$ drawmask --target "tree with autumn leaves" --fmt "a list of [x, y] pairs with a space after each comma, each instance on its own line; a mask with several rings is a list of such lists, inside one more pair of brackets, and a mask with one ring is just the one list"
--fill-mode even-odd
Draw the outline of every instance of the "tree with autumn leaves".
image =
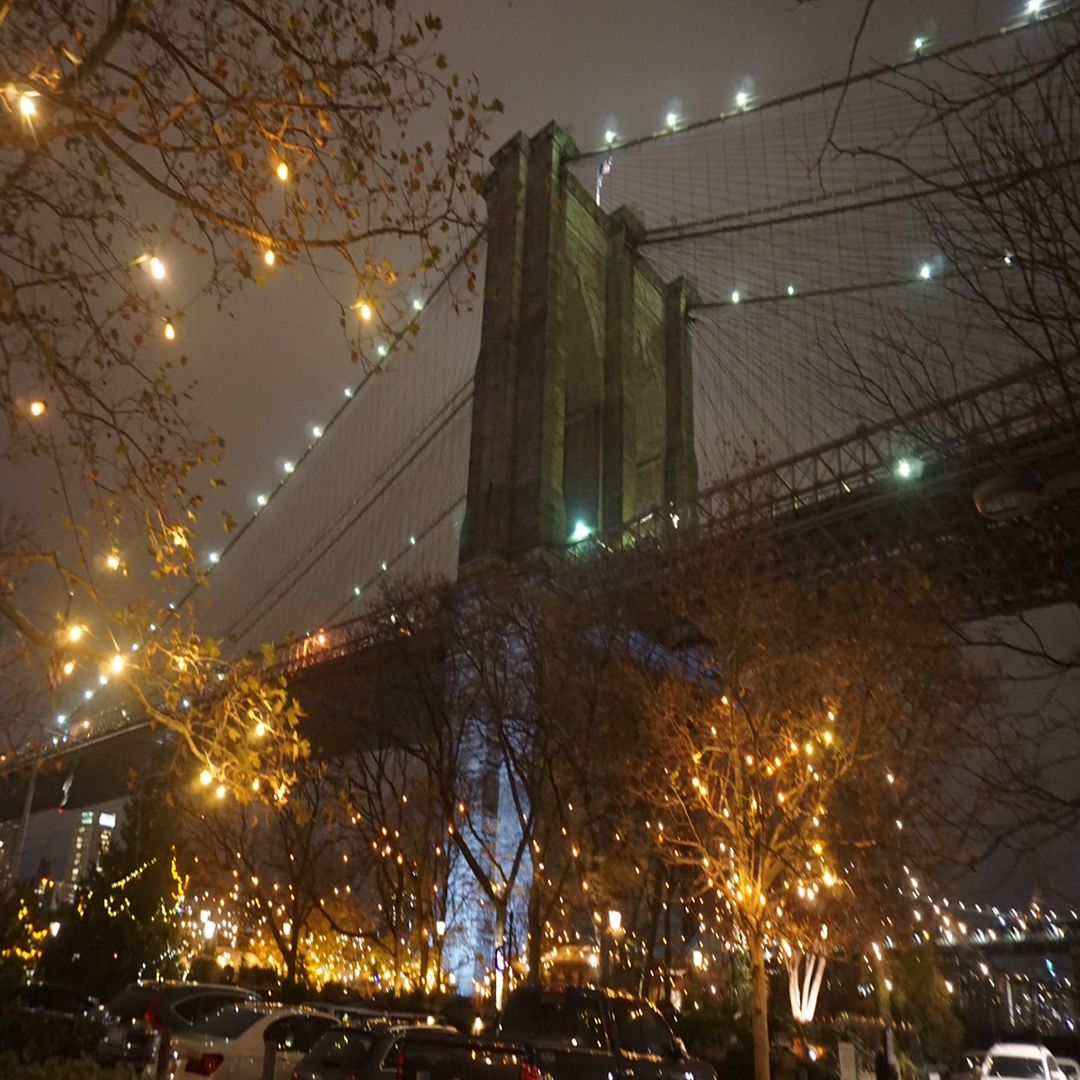
[[242, 659], [200, 633], [189, 603], [207, 568], [195, 555], [204, 493], [220, 480], [222, 441], [193, 415], [183, 352], [185, 319], [216, 319], [237, 290], [286, 267], [346, 284], [330, 298], [339, 310], [345, 355], [362, 365], [376, 364], [375, 339], [406, 337], [419, 331], [398, 285], [438, 274], [478, 233], [485, 118], [499, 103], [484, 103], [474, 83], [454, 75], [438, 45], [439, 17], [400, 10], [394, 0], [315, 0], [142, 2], [138, 0], [25, 0], [0, 4], [0, 458], [5, 491], [24, 493], [0, 519], [0, 615], [31, 668], [41, 707], [70, 713], [94, 701], [71, 733], [82, 736], [104, 715], [134, 710], [177, 734], [209, 789], [243, 796], [287, 784], [305, 745], [297, 730], [298, 711], [279, 679], [265, 674], [264, 658]]
[[693, 629], [680, 671], [666, 666], [644, 673], [642, 690], [647, 734], [637, 791], [661, 858], [692, 873], [697, 896], [709, 899], [722, 932], [748, 951], [753, 983], [752, 1020], [757, 1080], [769, 1078], [766, 953], [788, 965], [794, 1019], [810, 1019], [825, 956], [841, 947], [868, 948], [904, 923], [901, 883], [907, 869], [928, 866], [951, 793], [950, 766], [962, 756], [985, 702], [986, 676], [969, 662], [939, 615], [941, 597], [931, 597], [928, 581], [900, 565], [887, 569], [874, 559], [839, 571], [786, 564], [782, 552], [761, 535], [723, 544], [682, 563], [673, 560], [661, 592], [671, 619]]

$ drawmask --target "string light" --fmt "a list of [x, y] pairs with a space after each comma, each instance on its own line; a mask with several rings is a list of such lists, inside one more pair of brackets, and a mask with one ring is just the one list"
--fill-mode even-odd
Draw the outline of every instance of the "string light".
[[106, 565], [109, 570], [115, 571], [119, 569], [121, 565], [121, 561], [119, 555], [115, 552], [110, 552], [106, 558]]
[[165, 266], [158, 256], [152, 256], [149, 260], [149, 269], [152, 277], [157, 280], [163, 280], [166, 274]]
[[19, 112], [24, 119], [29, 120], [35, 116], [37, 112], [36, 104], [34, 99], [37, 95], [34, 91], [19, 93], [18, 102]]
[[674, 130], [678, 125], [679, 121], [679, 117], [677, 113], [673, 111], [668, 111], [666, 118], [666, 125], [669, 130]]
[[45, 414], [47, 410], [47, 406], [44, 400], [40, 399], [34, 399], [29, 406], [29, 412], [32, 417], [39, 418]]
[[617, 132], [611, 129], [605, 130], [604, 139], [606, 145], [611, 146], [614, 144], [618, 137]]
[[287, 163], [282, 161], [277, 164], [276, 173], [278, 179], [283, 183], [288, 181], [290, 173], [289, 167]]
[[366, 301], [360, 301], [355, 305], [360, 318], [364, 322], [370, 322], [373, 317], [373, 309], [370, 303]]
[[746, 109], [749, 105], [751, 100], [750, 95], [747, 91], [741, 90], [736, 93], [735, 101], [737, 108], [742, 109]]
[[171, 321], [166, 321], [164, 327], [164, 335], [167, 340], [171, 341], [175, 339], [176, 333], [175, 327]]
[[263, 259], [264, 263], [269, 267], [274, 267], [276, 260], [276, 256], [273, 249], [268, 249], [264, 252]]

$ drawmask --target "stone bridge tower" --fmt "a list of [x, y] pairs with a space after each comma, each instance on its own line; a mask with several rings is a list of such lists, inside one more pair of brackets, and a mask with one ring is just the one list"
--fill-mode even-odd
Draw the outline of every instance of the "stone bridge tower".
[[514, 559], [534, 549], [565, 546], [578, 521], [595, 530], [610, 530], [657, 507], [672, 507], [685, 516], [697, 489], [688, 309], [694, 297], [685, 279], [665, 283], [635, 248], [642, 227], [628, 210], [605, 213], [566, 165], [577, 153], [571, 138], [553, 124], [531, 139], [518, 134], [495, 155], [486, 193], [488, 216], [487, 263], [482, 338], [476, 369], [467, 504], [460, 563], [489, 558]]

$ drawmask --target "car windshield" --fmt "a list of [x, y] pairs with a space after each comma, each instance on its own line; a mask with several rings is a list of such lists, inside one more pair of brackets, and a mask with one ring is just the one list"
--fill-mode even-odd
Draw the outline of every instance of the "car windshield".
[[1010, 1080], [1041, 1080], [1045, 1075], [1042, 1058], [1013, 1055], [993, 1055], [989, 1061], [986, 1073], [990, 1077], [1010, 1078]]
[[563, 1041], [581, 1049], [603, 1049], [605, 1044], [603, 1022], [599, 1001], [572, 994], [539, 994], [508, 1002], [502, 1026], [502, 1033], [508, 1038]]
[[374, 1043], [374, 1036], [364, 1031], [341, 1029], [335, 1029], [322, 1034], [309, 1051], [309, 1058], [311, 1063], [329, 1067], [351, 1067], [361, 1065]]
[[260, 1010], [249, 1007], [227, 1007], [195, 1025], [191, 1030], [192, 1035], [202, 1035], [229, 1040], [236, 1038], [249, 1029], [264, 1013]]

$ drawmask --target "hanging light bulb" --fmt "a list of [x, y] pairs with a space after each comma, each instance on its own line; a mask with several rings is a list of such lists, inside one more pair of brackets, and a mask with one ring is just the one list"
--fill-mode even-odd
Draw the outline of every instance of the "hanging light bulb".
[[175, 339], [176, 333], [175, 327], [170, 321], [166, 321], [164, 327], [164, 335], [167, 340], [171, 341]]
[[288, 181], [290, 173], [289, 167], [287, 163], [282, 161], [277, 164], [276, 172], [277, 178], [282, 182]]
[[263, 259], [264, 263], [269, 267], [273, 267], [276, 261], [276, 257], [275, 253], [272, 249], [268, 249], [264, 252]]

